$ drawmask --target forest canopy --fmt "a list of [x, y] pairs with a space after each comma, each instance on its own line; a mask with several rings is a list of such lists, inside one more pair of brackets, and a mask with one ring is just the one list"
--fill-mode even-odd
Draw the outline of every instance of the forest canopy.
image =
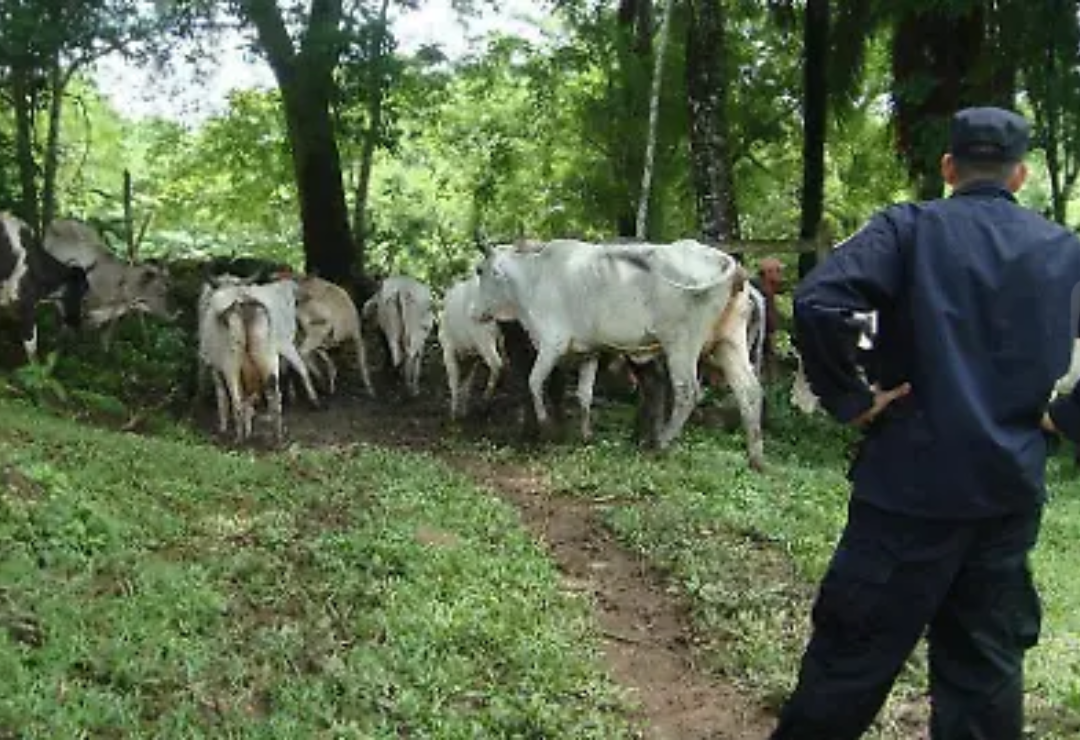
[[[538, 42], [495, 33], [471, 53], [451, 59], [434, 46], [401, 52], [390, 17], [415, 12], [422, 3], [239, 0], [226, 4], [1, 0], [0, 11], [0, 205], [39, 225], [53, 215], [80, 216], [112, 227], [122, 242], [124, 172], [130, 173], [132, 198], [127, 237], [143, 254], [185, 258], [211, 253], [245, 253], [277, 258], [342, 279], [404, 271], [440, 284], [465, 268], [480, 244], [519, 238], [634, 236], [649, 138], [656, 136], [645, 237], [659, 241], [698, 235], [713, 240], [818, 238], [837, 241], [888, 202], [943, 193], [935, 162], [944, 147], [942, 122], [962, 104], [995, 103], [1019, 108], [1034, 121], [1033, 179], [1021, 196], [1024, 202], [1069, 225], [1076, 175], [1077, 15], [1075, 2], [1049, 2], [1019, 16], [1016, 2], [709, 2], [678, 0], [671, 6], [649, 0], [544, 3], [550, 13]], [[276, 90], [234, 90], [224, 111], [194, 126], [160, 118], [127, 118], [98, 89], [93, 64], [110, 53], [147, 66], [181, 62], [178, 49], [212, 67], [214, 33], [239, 33], [274, 72]], [[499, 12], [500, 2], [456, 4], [462, 13]], [[656, 92], [655, 130], [650, 128], [650, 102]]]

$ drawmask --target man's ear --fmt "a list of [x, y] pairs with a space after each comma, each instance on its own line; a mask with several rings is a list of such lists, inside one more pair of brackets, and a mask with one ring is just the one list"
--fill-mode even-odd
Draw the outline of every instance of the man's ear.
[[950, 153], [946, 153], [942, 156], [940, 165], [941, 169], [941, 173], [944, 181], [949, 187], [955, 187], [958, 180], [955, 161], [953, 157]]
[[1009, 190], [1014, 193], [1018, 192], [1022, 188], [1025, 183], [1029, 173], [1028, 167], [1025, 162], [1019, 162], [1015, 167], [1007, 183]]

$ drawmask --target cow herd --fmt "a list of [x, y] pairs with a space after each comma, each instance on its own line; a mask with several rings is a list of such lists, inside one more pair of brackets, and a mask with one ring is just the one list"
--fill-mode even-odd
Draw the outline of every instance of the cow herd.
[[[484, 396], [491, 397], [508, 363], [505, 335], [509, 326], [522, 330], [530, 343], [527, 373], [529, 409], [542, 426], [551, 418], [544, 392], [552, 373], [576, 366], [582, 436], [591, 437], [593, 392], [600, 363], [621, 368], [658, 407], [653, 442], [662, 449], [676, 440], [702, 394], [699, 371], [718, 372], [732, 389], [746, 433], [748, 458], [755, 467], [763, 465], [761, 357], [764, 342], [765, 302], [737, 260], [725, 252], [689, 239], [661, 245], [635, 242], [589, 243], [567, 239], [499, 245], [490, 249], [437, 300], [429, 287], [409, 276], [385, 277], [372, 297], [358, 308], [346, 290], [319, 277], [269, 271], [252, 278], [222, 270], [204, 273], [195, 309], [200, 389], [212, 380], [220, 434], [231, 430], [239, 442], [252, 435], [257, 408], [266, 404], [276, 440], [284, 437], [282, 394], [286, 385], [298, 384], [312, 405], [321, 405], [320, 393], [334, 393], [339, 373], [330, 352], [341, 346], [352, 356], [367, 394], [374, 395], [365, 348], [364, 327], [377, 327], [410, 396], [419, 395], [425, 346], [434, 329], [445, 366], [451, 418], [466, 414], [470, 389], [481, 364], [488, 369]], [[96, 230], [81, 221], [60, 220], [49, 225], [39, 244], [24, 223], [4, 213], [0, 233], [0, 305], [19, 307], [27, 356], [35, 357], [34, 304], [47, 296], [60, 301], [67, 324], [107, 325], [126, 313], [144, 312], [171, 319], [169, 270], [153, 262], [130, 264], [110, 254]]]

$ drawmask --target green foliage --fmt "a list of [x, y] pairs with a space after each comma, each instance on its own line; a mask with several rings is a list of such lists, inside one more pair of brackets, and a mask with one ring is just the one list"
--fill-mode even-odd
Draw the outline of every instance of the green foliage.
[[[373, 72], [366, 43], [347, 54], [337, 82], [344, 95], [336, 104], [341, 152], [350, 181], [357, 173], [372, 83], [382, 84], [387, 92], [369, 199], [372, 231], [366, 258], [373, 273], [409, 272], [440, 286], [469, 268], [477, 240], [506, 241], [520, 236], [608, 238], [631, 223], [640, 184], [651, 58], [615, 21], [610, 8], [564, 13], [566, 33], [541, 48], [519, 39], [495, 37], [480, 54], [451, 64], [428, 53], [384, 59]], [[134, 174], [137, 215], [154, 215], [142, 249], [145, 256], [194, 257], [213, 254], [248, 253], [301, 265], [299, 207], [278, 92], [234, 92], [228, 110], [193, 131], [165, 121], [127, 121], [111, 110], [87, 84], [75, 80], [76, 104], [65, 107], [65, 143], [61, 181], [66, 213], [118, 222], [121, 175], [126, 167]], [[738, 3], [729, 13], [729, 57], [738, 79], [732, 84], [731, 120], [738, 204], [744, 236], [766, 238], [793, 236], [797, 229], [801, 149], [798, 145], [799, 56], [785, 32], [766, 24], [759, 6]], [[866, 73], [865, 100], [832, 135], [829, 151], [831, 174], [828, 202], [841, 231], [854, 227], [885, 199], [903, 192], [905, 175], [888, 153], [887, 111], [871, 103], [887, 89], [888, 66], [879, 43]], [[652, 231], [657, 239], [675, 239], [695, 232], [694, 198], [689, 176], [684, 71], [685, 18], [677, 11], [662, 98]], [[366, 6], [355, 32], [375, 33], [374, 5]]]
[[58, 355], [55, 351], [47, 355], [44, 363], [36, 362], [29, 362], [15, 370], [12, 376], [16, 389], [38, 403], [45, 404], [54, 402], [63, 403], [67, 401], [67, 393], [63, 385], [56, 377], [55, 373]]
[[122, 404], [136, 407], [168, 405], [170, 400], [179, 402], [191, 390], [192, 374], [195, 366], [194, 339], [184, 328], [137, 316], [129, 316], [120, 320], [106, 349], [101, 332], [85, 332], [70, 344], [58, 363], [57, 374], [69, 388], [112, 398]]
[[270, 459], [224, 453], [209, 447], [94, 431], [0, 400], [0, 551], [0, 672], [0, 729], [51, 737], [97, 734], [166, 737], [219, 736], [302, 737], [534, 737], [629, 738], [624, 703], [594, 665], [598, 655], [585, 604], [558, 589], [558, 574], [523, 532], [509, 508], [479, 494], [468, 482], [427, 457], [353, 448], [330, 453], [294, 453]]

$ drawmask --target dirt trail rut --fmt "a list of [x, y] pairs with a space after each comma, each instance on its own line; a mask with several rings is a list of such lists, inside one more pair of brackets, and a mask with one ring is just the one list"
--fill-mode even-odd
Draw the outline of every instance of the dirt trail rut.
[[656, 740], [720, 740], [765, 739], [773, 723], [759, 706], [731, 686], [710, 678], [693, 665], [692, 631], [683, 603], [647, 565], [617, 544], [599, 520], [598, 506], [548, 495], [546, 482], [536, 475], [512, 466], [488, 464], [453, 456], [449, 462], [516, 505], [528, 527], [564, 573], [568, 588], [589, 594], [595, 604], [606, 659], [615, 681], [630, 689], [642, 706], [640, 719], [645, 739]]
[[[524, 523], [564, 574], [566, 589], [588, 595], [594, 606], [610, 675], [641, 704], [636, 719], [642, 737], [648, 740], [764, 740], [775, 722], [762, 706], [727, 682], [711, 677], [695, 666], [693, 631], [684, 601], [642, 560], [619, 545], [601, 522], [601, 505], [552, 495], [545, 475], [521, 466], [492, 462], [446, 443], [444, 404], [433, 400], [399, 404], [346, 398], [336, 400], [330, 410], [310, 412], [295, 403], [287, 413], [290, 440], [305, 446], [350, 444], [358, 441], [431, 452], [518, 508]], [[504, 436], [504, 428], [485, 435], [490, 438]]]

